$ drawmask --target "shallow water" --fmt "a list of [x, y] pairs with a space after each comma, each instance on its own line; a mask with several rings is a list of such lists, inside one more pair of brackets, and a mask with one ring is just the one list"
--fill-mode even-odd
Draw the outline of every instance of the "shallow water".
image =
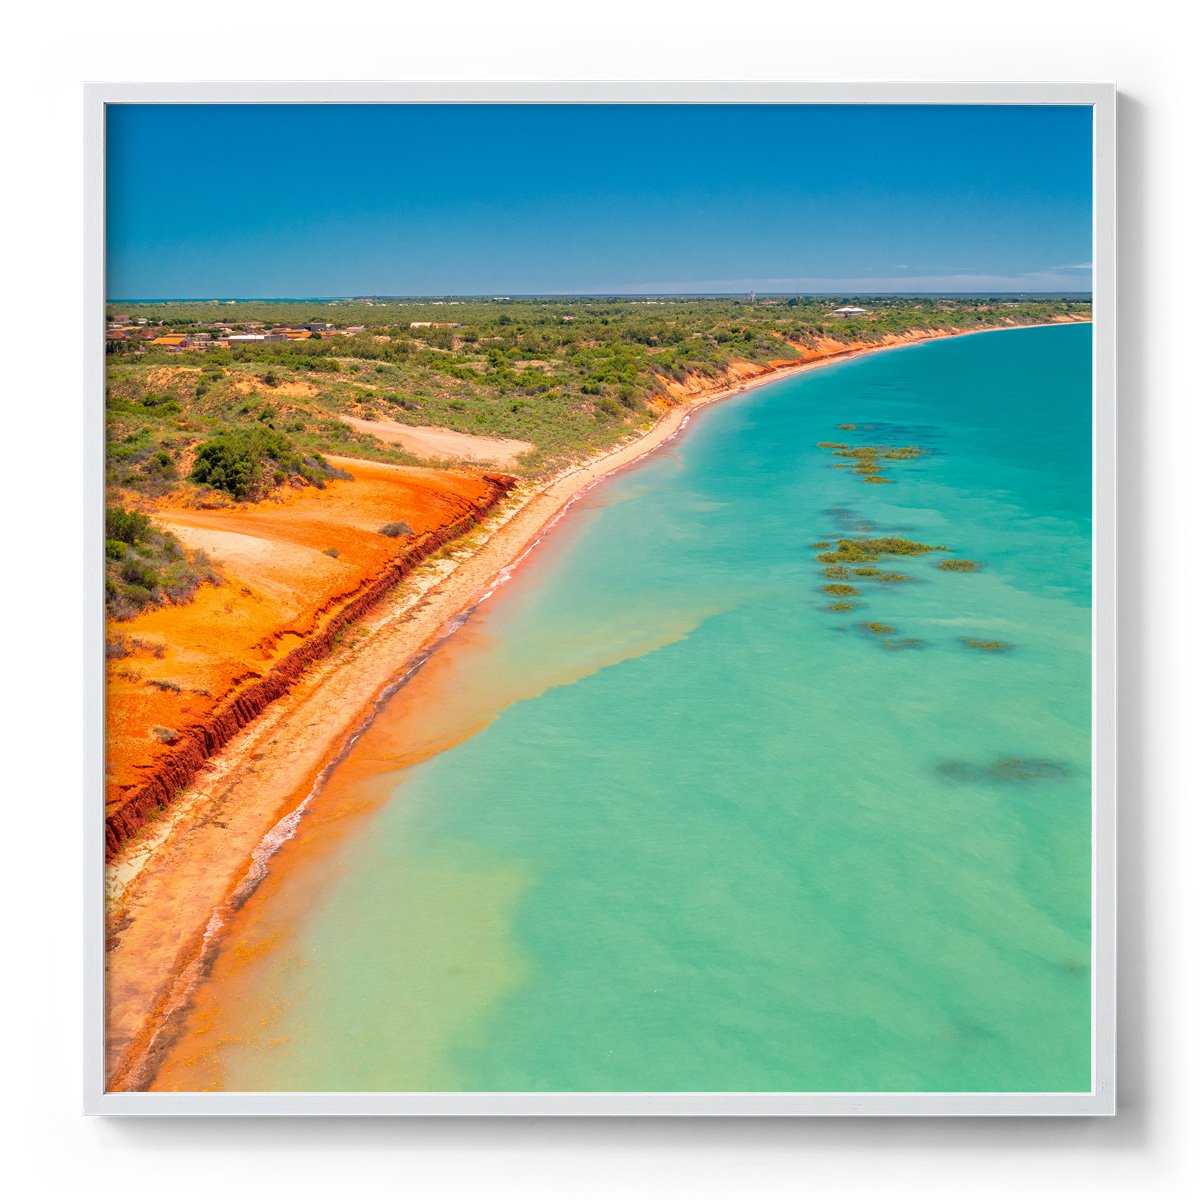
[[[770, 385], [706, 411], [668, 449], [594, 490], [396, 698], [353, 750], [238, 918], [156, 1086], [245, 1090], [1087, 1090], [1090, 1085], [1090, 326], [1067, 326], [937, 341], [848, 361]], [[814, 541], [891, 534], [950, 549], [871, 564], [913, 577], [890, 585], [854, 578], [856, 611], [829, 613]], [[818, 441], [920, 445], [928, 454], [887, 464], [888, 485], [866, 484]], [[937, 570], [947, 556], [982, 564], [970, 574]], [[1006, 643], [998, 652], [967, 647], [962, 638]]]

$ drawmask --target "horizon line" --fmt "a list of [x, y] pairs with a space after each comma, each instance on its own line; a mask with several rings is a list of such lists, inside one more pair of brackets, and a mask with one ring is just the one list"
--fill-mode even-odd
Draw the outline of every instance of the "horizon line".
[[[367, 301], [474, 300], [500, 303], [513, 300], [604, 299], [725, 299], [749, 296], [752, 292], [748, 289], [729, 292], [549, 292], [513, 293], [501, 296], [493, 292], [481, 293], [458, 292], [391, 294], [378, 293], [278, 296], [225, 295], [217, 296], [107, 297], [105, 304], [202, 303], [349, 303]], [[1015, 291], [991, 290], [954, 291], [822, 291], [816, 292], [794, 291], [772, 292], [752, 290], [757, 298], [853, 299], [858, 298], [979, 298], [983, 297], [1093, 299], [1091, 290]]]

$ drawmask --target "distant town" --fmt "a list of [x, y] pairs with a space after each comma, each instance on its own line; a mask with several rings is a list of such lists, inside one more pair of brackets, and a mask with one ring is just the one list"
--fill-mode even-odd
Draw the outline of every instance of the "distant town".
[[[128, 314], [114, 314], [107, 323], [106, 342], [110, 350], [125, 349], [129, 343], [162, 349], [168, 352], [199, 351], [262, 342], [291, 342], [331, 336], [352, 336], [365, 332], [365, 325], [349, 325], [339, 328], [328, 322], [312, 321], [296, 327], [272, 326], [256, 321], [237, 322], [215, 328], [199, 321], [181, 331], [179, 326], [152, 322], [147, 318], [135, 318]], [[417, 323], [429, 327], [430, 323]]]
[[[294, 342], [338, 336], [353, 336], [365, 333], [367, 326], [363, 324], [337, 325], [331, 322], [314, 320], [294, 325], [271, 324], [255, 320], [216, 323], [198, 320], [189, 322], [155, 320], [126, 313], [109, 315], [106, 325], [106, 344], [110, 352], [137, 350], [153, 347], [171, 353], [225, 349], [248, 344]], [[410, 330], [436, 330], [462, 328], [462, 322], [418, 320], [405, 323]], [[827, 313], [828, 318], [842, 319], [868, 316], [868, 309], [846, 305]], [[773, 307], [777, 301], [759, 299], [751, 292], [748, 303], [760, 307]], [[559, 317], [563, 321], [575, 321], [574, 314]], [[643, 304], [662, 303], [654, 300], [643, 300]]]

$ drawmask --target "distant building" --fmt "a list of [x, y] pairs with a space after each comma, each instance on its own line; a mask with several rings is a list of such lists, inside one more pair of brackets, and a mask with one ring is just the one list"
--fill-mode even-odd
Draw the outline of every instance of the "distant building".
[[445, 322], [417, 321], [415, 322], [410, 322], [410, 329], [418, 329], [427, 328], [432, 329], [455, 328], [459, 327], [461, 323], [453, 322]]
[[302, 327], [312, 332], [332, 332], [335, 328], [333, 324], [322, 322], [307, 322]]
[[258, 333], [243, 333], [239, 334], [231, 334], [223, 340], [231, 344], [236, 343], [242, 343], [262, 341], [266, 341], [266, 335]]
[[850, 306], [844, 306], [833, 311], [832, 316], [841, 317], [851, 317], [863, 315], [867, 313], [866, 309], [860, 307]]
[[185, 335], [173, 334], [156, 337], [150, 340], [150, 345], [171, 348], [182, 348], [188, 343], [188, 339]]
[[347, 335], [356, 335], [365, 332], [365, 325], [352, 325], [344, 328], [341, 332]]

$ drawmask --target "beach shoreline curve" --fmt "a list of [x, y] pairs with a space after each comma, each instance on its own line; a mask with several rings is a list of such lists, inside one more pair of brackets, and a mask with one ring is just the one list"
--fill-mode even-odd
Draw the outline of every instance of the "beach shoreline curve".
[[[289, 820], [292, 832], [319, 794], [321, 786], [383, 705], [475, 608], [495, 592], [579, 499], [601, 482], [640, 463], [682, 434], [696, 412], [751, 390], [833, 362], [941, 338], [1040, 326], [1029, 324], [966, 330], [926, 330], [768, 366], [710, 389], [679, 396], [648, 431], [561, 472], [544, 484], [522, 486], [472, 533], [478, 541], [440, 569], [417, 573], [401, 591], [359, 624], [359, 641], [313, 665], [305, 678], [223, 746], [161, 824], [117, 851], [108, 873], [108, 1085], [111, 1090], [141, 1090], [152, 1081], [155, 1064], [180, 1024], [191, 994], [219, 949], [223, 910], [244, 905], [283, 839], [269, 844]], [[162, 930], [163, 913], [169, 913], [173, 930]]]

